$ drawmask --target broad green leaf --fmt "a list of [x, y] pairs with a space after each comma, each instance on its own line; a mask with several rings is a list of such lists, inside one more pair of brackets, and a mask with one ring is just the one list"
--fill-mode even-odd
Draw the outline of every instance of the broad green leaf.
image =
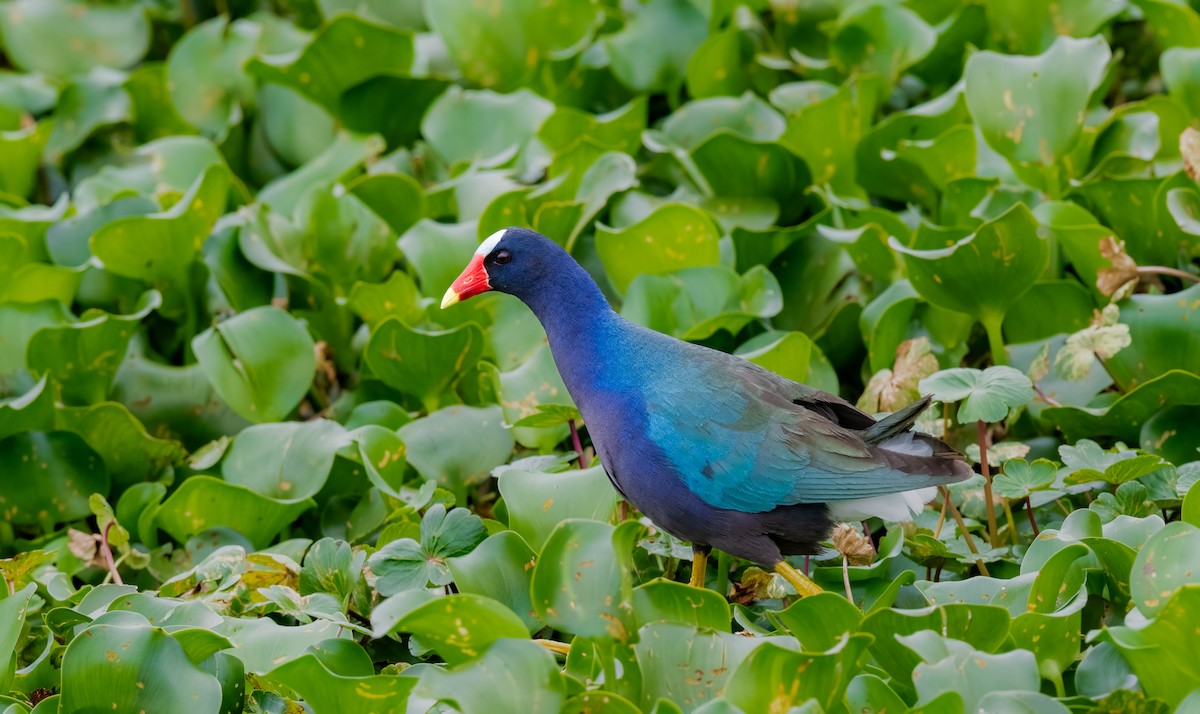
[[1090, 95], [1100, 86], [1111, 51], [1103, 38], [1078, 39], [1059, 37], [1045, 52], [1034, 57], [1004, 55], [989, 51], [978, 52], [968, 59], [964, 73], [966, 100], [987, 144], [1015, 165], [1038, 165], [1049, 173], [1047, 188], [1055, 198], [1066, 185], [1058, 169], [1081, 138]]
[[526, 641], [505, 639], [496, 641], [479, 659], [448, 670], [433, 668], [422, 671], [415, 693], [426, 699], [451, 703], [463, 714], [486, 714], [497, 711], [509, 711], [533, 714], [555, 714], [559, 712], [566, 697], [566, 683], [552, 654], [542, 646]]
[[227, 482], [246, 487], [268, 498], [287, 500], [305, 499], [315, 496], [323, 487], [331, 469], [337, 452], [351, 442], [349, 436], [339, 424], [322, 419], [303, 422], [288, 422], [276, 424], [259, 424], [247, 428], [238, 434], [222, 463], [222, 475]]
[[871, 639], [868, 635], [857, 634], [844, 637], [833, 647], [824, 652], [799, 652], [769, 643], [754, 650], [734, 671], [725, 688], [725, 699], [747, 711], [764, 711], [776, 707], [789, 709], [815, 698], [821, 707], [820, 711], [827, 711], [841, 701], [850, 680]]
[[6, 55], [14, 65], [24, 70], [60, 78], [87, 71], [94, 67], [130, 68], [142, 59], [149, 47], [151, 26], [145, 8], [137, 5], [94, 6], [75, 0], [18, 0], [7, 4], [0, 16], [0, 32], [4, 34]]
[[194, 476], [184, 481], [154, 513], [155, 523], [178, 541], [185, 542], [190, 536], [220, 526], [235, 528], [257, 547], [264, 547], [301, 513], [312, 507], [312, 500], [280, 501], [263, 496], [250, 489], [207, 476]]
[[981, 226], [976, 232], [964, 236], [961, 231], [918, 230], [913, 244], [907, 247], [894, 237], [889, 240], [890, 247], [902, 254], [913, 287], [928, 301], [941, 307], [969, 314], [981, 321], [997, 321], [1034, 283], [1044, 270], [1050, 253], [1045, 234], [1030, 211], [1025, 206], [1016, 206], [998, 218]]
[[1106, 406], [1084, 408], [1068, 406], [1048, 408], [1041, 413], [1041, 418], [1060, 429], [1070, 439], [1104, 435], [1120, 438], [1129, 442], [1137, 442], [1142, 427], [1150, 417], [1162, 408], [1178, 404], [1200, 404], [1200, 377], [1181, 370], [1173, 370], [1138, 385]]
[[929, 701], [946, 691], [958, 692], [962, 698], [964, 711], [976, 711], [980, 701], [989, 694], [1000, 691], [1020, 691], [1036, 693], [1039, 689], [1039, 679], [1035, 658], [1027, 651], [1016, 651], [999, 654], [973, 651], [952, 655], [934, 663], [920, 663], [913, 672], [913, 679], [920, 701]]
[[[556, 367], [548, 345], [544, 345], [522, 365], [512, 370], [500, 373], [500, 399], [507, 423], [515, 425], [534, 414], [541, 407], [563, 406], [574, 410], [574, 404]], [[527, 447], [548, 451], [568, 436], [565, 420], [549, 427], [537, 428], [522, 426], [514, 428], [514, 436], [518, 442]]]
[[1097, 639], [1115, 646], [1137, 677], [1137, 683], [1146, 694], [1164, 700], [1169, 706], [1174, 706], [1195, 689], [1200, 677], [1200, 649], [1194, 636], [1196, 612], [1200, 604], [1200, 587], [1189, 585], [1180, 589], [1161, 606], [1156, 617], [1141, 630], [1125, 626], [1105, 628]]
[[629, 571], [633, 541], [641, 531], [640, 523], [628, 522], [616, 528], [605, 523], [580, 519], [568, 519], [560, 523], [549, 536], [535, 565], [531, 587], [533, 606], [540, 619], [549, 625], [587, 638], [627, 643], [635, 638], [632, 593]]
[[939, 402], [961, 402], [956, 417], [960, 423], [979, 421], [992, 423], [1004, 420], [1011, 409], [1024, 405], [1035, 397], [1029, 378], [1017, 370], [1010, 367], [996, 366], [982, 370], [959, 368], [944, 370], [920, 381], [921, 393], [931, 393]]
[[[409, 611], [387, 631], [411, 633], [445, 660], [451, 666], [468, 662], [477, 658], [496, 640], [507, 638], [521, 639], [527, 636], [527, 629], [523, 621], [501, 603], [483, 596], [468, 594], [456, 594], [426, 602]], [[376, 637], [386, 634], [376, 631]]]
[[[11, 689], [16, 662], [16, 658], [31, 599], [37, 588], [36, 584], [30, 583], [17, 592], [10, 592], [4, 600], [0, 600], [0, 652], [4, 653], [0, 662], [0, 685], [7, 691]], [[19, 578], [12, 577], [11, 573], [5, 572], [6, 583], [10, 589]]]
[[937, 33], [921, 17], [907, 8], [891, 4], [866, 3], [858, 6], [852, 6], [842, 13], [830, 41], [830, 57], [834, 64], [846, 74], [873, 72], [880, 75], [892, 86], [905, 70], [922, 59], [935, 47]]
[[613, 488], [601, 465], [581, 470], [575, 469], [554, 473], [516, 469], [506, 470], [499, 481], [499, 488], [509, 514], [509, 527], [535, 549], [540, 549], [560, 522], [569, 519], [585, 519], [609, 521], [620, 498]]
[[[407, 447], [407, 460], [425, 480], [433, 481], [464, 499], [466, 489], [478, 483], [488, 475], [494, 467], [508, 461], [514, 445], [513, 437], [503, 425], [503, 417], [499, 406], [484, 408], [451, 406], [400, 427], [398, 434]], [[471, 449], [463, 449], [461, 441], [464, 435], [470, 435]]]
[[132, 711], [176, 711], [194, 713], [218, 711], [222, 702], [222, 691], [218, 680], [197, 666], [174, 637], [162, 629], [154, 627], [142, 616], [131, 613], [120, 613], [121, 617], [105, 616], [87, 627], [85, 635], [74, 638], [64, 652], [62, 668], [62, 708], [71, 711], [97, 711], [114, 709]]
[[483, 336], [479, 327], [469, 324], [447, 331], [429, 331], [410, 328], [398, 319], [388, 318], [376, 327], [365, 350], [366, 361], [372, 372], [387, 385], [418, 397], [428, 412], [432, 412], [443, 402], [442, 395], [463, 372], [465, 368], [475, 364], [483, 347]]
[[449, 165], [466, 164], [487, 167], [502, 165], [512, 160], [524, 145], [535, 137], [538, 127], [555, 111], [552, 103], [524, 89], [508, 94], [501, 94], [488, 90], [463, 90], [453, 87], [440, 96], [429, 109], [422, 121], [422, 132], [433, 150]]
[[296, 406], [307, 392], [316, 369], [313, 340], [302, 323], [278, 308], [264, 306], [245, 311], [197, 335], [191, 344], [201, 368], [221, 398], [242, 417], [255, 422], [281, 421]]
[[52, 432], [21, 432], [0, 440], [0, 460], [10, 465], [3, 476], [5, 497], [3, 515], [4, 520], [14, 525], [41, 525], [49, 532], [53, 524], [72, 521], [90, 516], [88, 498], [93, 493], [108, 493], [111, 479], [98, 455], [78, 435], [57, 431]]
[[1147, 25], [1162, 48], [1183, 47], [1191, 48], [1200, 47], [1200, 15], [1187, 5], [1167, 0], [1131, 0], [1131, 4], [1139, 8], [1147, 20]]
[[1180, 587], [1200, 583], [1200, 577], [1191, 566], [1187, 554], [1193, 552], [1200, 542], [1200, 529], [1188, 523], [1177, 522], [1171, 523], [1153, 535], [1139, 551], [1131, 573], [1131, 586], [1133, 599], [1139, 610], [1149, 618], [1159, 615]]
[[825, 652], [840, 646], [846, 635], [856, 633], [862, 620], [862, 613], [842, 596], [831, 593], [822, 593], [814, 596], [802, 598], [777, 614], [775, 618], [799, 641], [803, 652]]
[[999, 648], [1007, 636], [1010, 618], [1007, 611], [1002, 608], [986, 605], [949, 604], [936, 607], [906, 611], [886, 609], [871, 612], [863, 622], [860, 630], [876, 637], [870, 648], [883, 668], [900, 682], [909, 683], [921, 659], [915, 652], [897, 640], [896, 635], [907, 635], [924, 630], [934, 630], [949, 638], [961, 640], [984, 652], [992, 652]]
[[27, 198], [33, 190], [42, 153], [50, 137], [53, 126], [53, 120], [42, 120], [28, 127], [11, 131], [0, 131], [0, 149], [7, 158], [4, 166], [0, 168], [0, 192], [9, 194], [22, 198]]
[[642, 6], [620, 31], [603, 38], [609, 55], [613, 73], [625, 86], [636, 92], [659, 92], [676, 90], [683, 83], [689, 59], [700, 46], [707, 35], [708, 23], [700, 10], [686, 0], [652, 0]]
[[257, 195], [258, 202], [283, 215], [291, 215], [304, 197], [316, 186], [327, 186], [352, 174], [366, 161], [380, 152], [383, 147], [382, 140], [377, 135], [366, 135], [341, 131], [331, 145], [314, 158], [294, 171], [271, 181]]
[[503, 604], [520, 618], [531, 632], [540, 627], [539, 620], [533, 608], [530, 593], [530, 587], [535, 556], [534, 552], [516, 532], [506, 530], [491, 535], [470, 553], [446, 559], [446, 563], [459, 592], [484, 596]]
[[1125, 9], [1126, 3], [1121, 0], [1069, 0], [1053, 5], [1036, 0], [987, 0], [988, 34], [993, 45], [1015, 55], [1034, 55], [1048, 49], [1059, 36], [1086, 38], [1096, 34], [1112, 19]]
[[1037, 459], [1031, 463], [1023, 459], [1010, 459], [1004, 463], [1004, 472], [993, 478], [993, 488], [998, 495], [1014, 500], [1028, 497], [1032, 492], [1042, 490], [1051, 486], [1057, 474], [1057, 468], [1051, 460]]
[[56, 428], [64, 432], [71, 432], [82, 438], [101, 458], [114, 484], [123, 487], [162, 477], [170, 468], [180, 465], [186, 457], [186, 450], [174, 439], [152, 436], [146, 428], [124, 405], [114, 402], [103, 402], [92, 406], [78, 407], [58, 407], [55, 417]]
[[779, 314], [781, 290], [774, 276], [762, 266], [753, 267], [741, 277], [727, 267], [718, 265], [687, 268], [662, 276], [643, 274], [637, 276], [629, 287], [620, 313], [631, 321], [686, 340], [704, 340], [720, 330], [735, 334], [755, 318], [766, 318]]
[[232, 126], [240, 122], [244, 116], [243, 105], [250, 105], [254, 99], [253, 81], [245, 74], [244, 65], [259, 48], [263, 28], [260, 24], [244, 19], [229, 21], [226, 16], [220, 15], [192, 28], [172, 46], [165, 65], [165, 86], [172, 105], [180, 117], [210, 137], [223, 138]]
[[268, 54], [253, 58], [246, 65], [247, 71], [263, 82], [270, 82], [289, 87], [305, 95], [336, 116], [339, 109], [339, 100], [347, 90], [377, 75], [408, 75], [414, 54], [412, 35], [370, 23], [350, 14], [340, 14], [323, 27], [298, 53]]
[[0, 399], [0, 440], [27, 430], [44, 431], [51, 429], [54, 422], [54, 411], [53, 396], [46, 379], [41, 379], [23, 394]]
[[382, 595], [389, 596], [407, 590], [425, 588], [431, 582], [435, 585], [446, 585], [452, 581], [451, 573], [445, 564], [445, 559], [468, 553], [484, 540], [487, 534], [481, 519], [463, 508], [452, 508], [448, 512], [443, 504], [435, 504], [426, 513], [421, 522], [420, 541], [404, 538], [386, 544], [369, 557], [368, 565], [379, 578], [375, 586]]
[[466, 78], [482, 86], [509, 89], [519, 86], [531, 77], [543, 61], [567, 59], [578, 53], [590, 38], [596, 21], [597, 7], [587, 0], [566, 0], [552, 6], [530, 0], [520, 0], [482, 8], [468, 0], [447, 0], [427, 6], [426, 15], [431, 26], [444, 42], [450, 55]]
[[334, 670], [323, 662], [317, 654], [309, 652], [292, 659], [273, 669], [266, 675], [267, 679], [294, 690], [305, 702], [314, 714], [379, 714], [400, 709], [406, 706], [410, 693], [417, 683], [416, 678], [384, 675], [350, 676]]

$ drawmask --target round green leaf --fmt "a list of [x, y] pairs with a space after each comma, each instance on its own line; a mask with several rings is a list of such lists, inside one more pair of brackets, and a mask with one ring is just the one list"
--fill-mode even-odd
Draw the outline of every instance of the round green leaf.
[[1148, 617], [1153, 617], [1165, 608], [1175, 592], [1181, 587], [1200, 583], [1200, 571], [1193, 567], [1189, 554], [1195, 553], [1200, 546], [1200, 528], [1184, 522], [1174, 522], [1168, 524], [1152, 536], [1139, 551], [1132, 570], [1131, 589], [1134, 602], [1142, 613]]
[[221, 398], [241, 416], [256, 423], [283, 420], [308, 391], [316, 370], [314, 344], [303, 323], [276, 307], [258, 307], [241, 313], [199, 334], [192, 342], [192, 348], [203, 371]]
[[14, 65], [24, 70], [60, 77], [86, 72], [94, 67], [129, 68], [143, 58], [149, 46], [151, 27], [145, 8], [139, 5], [93, 5], [77, 0], [18, 0], [7, 4], [0, 14], [0, 30], [4, 36], [6, 55]]
[[1009, 367], [995, 366], [982, 371], [968, 368], [955, 368], [941, 371], [920, 381], [919, 388], [922, 393], [931, 393], [937, 401], [948, 402], [962, 401], [957, 414], [959, 423], [978, 421], [992, 423], [1004, 420], [1011, 409], [1028, 403], [1035, 395], [1029, 378], [1018, 370]]

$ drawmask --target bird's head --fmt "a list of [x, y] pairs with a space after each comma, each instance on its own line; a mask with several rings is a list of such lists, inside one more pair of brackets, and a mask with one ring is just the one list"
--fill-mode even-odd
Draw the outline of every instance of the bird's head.
[[551, 264], [563, 251], [549, 239], [529, 229], [513, 227], [495, 232], [481, 243], [466, 267], [446, 292], [441, 302], [443, 309], [487, 291], [498, 291], [523, 297], [523, 292], [538, 285], [541, 277], [554, 268]]

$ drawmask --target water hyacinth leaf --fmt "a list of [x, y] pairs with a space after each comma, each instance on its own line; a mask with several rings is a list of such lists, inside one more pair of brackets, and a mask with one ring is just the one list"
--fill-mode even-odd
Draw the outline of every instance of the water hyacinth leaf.
[[655, 622], [671, 622], [728, 632], [730, 620], [729, 606], [723, 598], [713, 590], [693, 588], [682, 583], [661, 579], [657, 579], [637, 587], [633, 592], [634, 615], [639, 626]]
[[811, 182], [809, 169], [804, 160], [784, 145], [785, 137], [779, 142], [752, 142], [729, 132], [719, 132], [702, 143], [691, 152], [690, 159], [704, 183], [705, 193], [710, 193], [720, 200], [738, 199], [760, 201], [766, 198], [774, 201], [779, 208], [779, 223], [786, 225], [794, 224], [799, 218], [802, 203], [794, 200]]
[[1200, 587], [1189, 585], [1178, 590], [1159, 611], [1159, 615], [1143, 628], [1139, 630], [1124, 626], [1105, 628], [1098, 639], [1115, 647], [1136, 675], [1138, 685], [1150, 696], [1162, 699], [1172, 707], [1190, 694], [1200, 677], [1197, 664], [1200, 653], [1194, 634], [1197, 608], [1200, 604]]
[[515, 468], [505, 471], [499, 480], [499, 489], [508, 510], [510, 528], [536, 550], [540, 550], [560, 522], [569, 519], [610, 520], [620, 498], [600, 465], [585, 469], [574, 469], [558, 473], [549, 473]]
[[524, 639], [529, 633], [523, 621], [501, 603], [483, 596], [468, 594], [454, 594], [424, 603], [411, 610], [390, 627], [389, 632], [411, 633], [445, 660], [451, 666], [468, 662], [478, 657], [495, 641], [504, 638]]
[[501, 94], [488, 90], [466, 90], [451, 88], [439, 97], [429, 109], [422, 122], [422, 133], [434, 151], [449, 164], [467, 164], [483, 167], [497, 166], [511, 161], [523, 145], [535, 137], [538, 126], [556, 111], [552, 103], [524, 89], [508, 94]]
[[650, 132], [656, 143], [690, 152], [722, 130], [752, 142], [772, 142], [781, 138], [787, 127], [787, 122], [780, 112], [753, 93], [748, 92], [738, 97], [718, 97], [690, 102], [664, 120], [659, 130]]
[[1192, 326], [1195, 320], [1200, 318], [1200, 284], [1177, 293], [1166, 295], [1135, 295], [1122, 303], [1119, 320], [1121, 325], [1128, 325], [1128, 338], [1130, 346], [1117, 352], [1105, 361], [1105, 366], [1121, 386], [1127, 389], [1143, 384], [1180, 366], [1197, 364], [1196, 360], [1200, 359], [1200, 336]]
[[935, 399], [944, 402], [961, 402], [956, 417], [960, 423], [979, 421], [992, 423], [1004, 420], [1011, 409], [1024, 405], [1035, 397], [1030, 378], [1012, 367], [996, 366], [981, 370], [966, 368], [946, 369], [920, 381], [920, 392], [933, 394]]
[[326, 24], [298, 54], [264, 55], [250, 59], [246, 66], [247, 71], [264, 82], [271, 82], [292, 88], [316, 102], [334, 115], [338, 114], [340, 97], [349, 89], [377, 75], [407, 75], [411, 67], [414, 54], [412, 35], [367, 22], [351, 14], [339, 14]]
[[314, 343], [304, 324], [279, 308], [265, 306], [247, 310], [199, 334], [192, 342], [192, 348], [203, 372], [223, 401], [242, 417], [255, 423], [283, 420], [306, 394], [316, 371]]
[[549, 625], [588, 638], [626, 643], [633, 638], [632, 588], [629, 571], [633, 542], [643, 530], [637, 522], [627, 522], [617, 527], [591, 520], [569, 519], [562, 522], [551, 532], [534, 567], [531, 589], [533, 606], [540, 619]]
[[916, 667], [923, 661], [919, 655], [896, 639], [896, 635], [908, 635], [924, 630], [934, 630], [949, 638], [960, 640], [983, 652], [991, 652], [999, 648], [1007, 636], [1010, 618], [1006, 609], [988, 605], [949, 604], [940, 606], [910, 611], [884, 609], [872, 612], [865, 618], [860, 630], [876, 637], [871, 647], [882, 667], [900, 682], [910, 683]]
[[597, 226], [596, 244], [598, 253], [612, 284], [619, 292], [624, 293], [637, 276], [643, 274], [661, 274], [689, 267], [717, 264], [719, 231], [701, 210], [685, 204], [667, 204], [656, 210], [643, 220], [624, 228], [614, 228], [601, 225]]
[[0, 15], [0, 29], [5, 37], [6, 55], [15, 66], [24, 70], [61, 78], [87, 71], [97, 66], [123, 69], [131, 67], [143, 58], [149, 46], [151, 27], [145, 9], [139, 6], [92, 6], [72, 0], [18, 0], [9, 4]]
[[1053, 7], [1035, 0], [1017, 0], [1013, 3], [1002, 0], [988, 0], [986, 4], [989, 24], [988, 33], [993, 45], [1003, 47], [1008, 53], [1016, 55], [1035, 55], [1049, 48], [1059, 36], [1086, 38], [1094, 35], [1126, 7], [1122, 0], [1069, 0]]
[[1036, 661], [1029, 651], [1017, 651], [1000, 654], [991, 654], [974, 650], [952, 655], [934, 663], [920, 663], [913, 673], [913, 681], [921, 701], [928, 701], [945, 692], [950, 691], [959, 693], [963, 700], [964, 711], [976, 711], [979, 703], [986, 696], [997, 691], [1019, 691], [1035, 693], [1039, 691], [1039, 679]]
[[54, 422], [54, 410], [53, 395], [46, 379], [42, 378], [24, 393], [0, 399], [0, 440], [27, 430], [40, 431], [50, 430]]
[[383, 493], [396, 498], [401, 498], [400, 491], [407, 475], [406, 446], [393, 429], [373, 424], [367, 424], [357, 429], [349, 435], [350, 439], [357, 444], [358, 456], [372, 484]]
[[815, 698], [825, 712], [841, 700], [858, 663], [871, 639], [869, 635], [856, 634], [843, 637], [835, 646], [822, 653], [795, 652], [789, 649], [768, 643], [754, 650], [734, 671], [725, 688], [725, 699], [747, 711], [762, 711], [773, 706], [794, 706]]
[[[514, 441], [510, 431], [504, 427], [502, 411], [499, 406], [481, 408], [452, 405], [400, 427], [398, 434], [407, 447], [407, 460], [425, 480], [431, 481], [465, 499], [465, 491], [488, 476], [494, 467], [506, 462], [512, 453]], [[462, 449], [461, 438], [467, 434], [471, 435], [471, 449]]]
[[796, 647], [793, 639], [785, 637], [746, 637], [670, 622], [650, 623], [641, 629], [635, 649], [644, 684], [640, 703], [645, 711], [673, 711], [654, 708], [661, 697], [678, 706], [712, 699], [725, 688], [739, 665], [761, 646], [773, 645], [790, 649]]
[[102, 620], [87, 626], [87, 636], [75, 637], [64, 652], [62, 707], [72, 711], [111, 710], [114, 703], [121, 709], [132, 711], [170, 710], [197, 714], [219, 710], [222, 702], [221, 686], [217, 679], [197, 666], [176, 639], [162, 629], [154, 627], [142, 616], [131, 613], [121, 613], [123, 617], [107, 624]]
[[80, 436], [67, 432], [20, 432], [0, 441], [0, 455], [11, 467], [5, 475], [4, 520], [17, 525], [41, 525], [49, 528], [52, 524], [80, 519], [90, 515], [88, 499], [92, 493], [109, 493], [110, 478], [101, 459]]
[[243, 486], [270, 498], [287, 500], [306, 499], [316, 495], [324, 485], [332, 467], [336, 453], [352, 441], [341, 425], [324, 419], [316, 419], [311, 421], [253, 425], [238, 434], [222, 463], [222, 475], [227, 482]]
[[154, 517], [156, 525], [180, 542], [185, 542], [191, 536], [216, 527], [234, 527], [257, 547], [264, 547], [301, 513], [314, 506], [311, 500], [283, 501], [269, 498], [247, 488], [207, 476], [194, 476], [184, 481], [157, 510]]
[[36, 177], [43, 150], [49, 140], [54, 121], [42, 120], [26, 128], [10, 131], [0, 131], [0, 151], [8, 158], [4, 166], [0, 168], [0, 192], [24, 198], [29, 196], [35, 185]]
[[566, 59], [579, 52], [590, 37], [595, 25], [597, 9], [589, 0], [570, 0], [551, 6], [528, 0], [494, 6], [483, 13], [470, 0], [448, 0], [428, 7], [426, 11], [429, 24], [445, 43], [449, 53], [465, 77], [481, 86], [504, 90], [518, 87], [531, 77], [543, 60]]
[[1165, 49], [1180, 47], [1192, 48], [1200, 46], [1200, 16], [1191, 7], [1166, 0], [1131, 0], [1131, 4], [1139, 8], [1148, 20], [1148, 24], [1160, 46]]
[[725, 266], [704, 266], [681, 270], [669, 275], [640, 275], [630, 284], [620, 313], [631, 321], [686, 340], [704, 340], [722, 329], [734, 335], [755, 318], [764, 318], [778, 315], [782, 307], [780, 286], [773, 274], [762, 266], [756, 266], [741, 277]]
[[79, 435], [101, 458], [115, 485], [127, 486], [159, 478], [171, 468], [182, 464], [188, 452], [176, 440], [150, 435], [144, 426], [124, 405], [114, 402], [103, 402], [90, 406], [77, 407], [59, 406], [55, 415], [55, 429]]
[[875, 73], [880, 75], [892, 86], [905, 70], [925, 57], [935, 46], [937, 34], [921, 17], [908, 8], [887, 4], [865, 4], [846, 10], [840, 17], [830, 42], [830, 55], [833, 62], [845, 73]]
[[423, 189], [416, 180], [406, 174], [376, 173], [361, 177], [348, 185], [347, 190], [354, 195], [388, 224], [397, 235], [402, 235], [418, 221], [426, 213], [426, 201]]
[[[964, 73], [966, 98], [972, 114], [989, 146], [1013, 163], [1053, 167], [1065, 160], [1082, 136], [1085, 113], [1091, 93], [1100, 85], [1112, 53], [1103, 37], [1084, 39], [1060, 37], [1043, 53], [1033, 57], [1009, 56], [987, 51], [976, 53], [968, 59]], [[1064, 186], [1056, 179], [1050, 189], [1055, 194]]]
[[482, 349], [483, 335], [477, 326], [469, 324], [450, 330], [434, 332], [410, 328], [398, 319], [389, 318], [376, 327], [365, 351], [367, 363], [376, 376], [391, 387], [418, 397], [429, 412], [435, 411], [440, 402], [440, 395], [461, 375], [464, 368], [475, 363]]
[[334, 141], [316, 157], [294, 171], [273, 180], [261, 189], [257, 196], [257, 202], [282, 215], [292, 215], [304, 197], [315, 187], [331, 185], [353, 173], [366, 161], [384, 149], [382, 139], [376, 135], [367, 135], [349, 132], [339, 132]]
[[521, 619], [530, 632], [542, 627], [533, 607], [530, 592], [535, 554], [528, 544], [514, 531], [502, 531], [491, 535], [471, 552], [464, 555], [448, 558], [446, 562], [458, 592], [484, 596], [503, 604]]
[[242, 68], [258, 49], [263, 29], [260, 24], [240, 18], [231, 22], [223, 14], [193, 27], [172, 47], [165, 64], [165, 85], [171, 104], [180, 117], [209, 137], [223, 138], [230, 127], [240, 121], [243, 115], [242, 106], [254, 100], [254, 84]]
[[329, 666], [316, 654], [309, 652], [292, 659], [273, 669], [265, 676], [268, 680], [292, 689], [302, 698], [315, 714], [335, 714], [342, 711], [348, 714], [374, 714], [385, 711], [394, 711], [405, 707], [411, 692], [417, 683], [417, 678], [381, 675], [352, 676]]
[[918, 231], [915, 244], [906, 247], [894, 237], [889, 240], [890, 246], [902, 255], [914, 288], [928, 301], [941, 307], [969, 314], [982, 322], [997, 321], [1031, 287], [1044, 270], [1049, 254], [1045, 233], [1027, 207], [1019, 205], [969, 235], [951, 240], [934, 233]]
[[162, 304], [161, 294], [151, 290], [140, 298], [134, 312], [127, 315], [113, 315], [101, 312], [84, 314], [85, 319], [67, 326], [46, 328], [38, 331], [30, 339], [26, 354], [26, 361], [31, 370], [39, 374], [47, 374], [61, 387], [64, 400], [69, 402], [94, 403], [104, 400], [139, 322]]
[[451, 703], [464, 714], [485, 714], [496, 711], [527, 712], [531, 714], [556, 714], [561, 711], [566, 695], [566, 683], [552, 654], [542, 646], [528, 641], [505, 639], [496, 641], [478, 660], [451, 669], [431, 668], [423, 671], [414, 693], [424, 699]]
[[1105, 407], [1083, 408], [1068, 406], [1047, 408], [1040, 417], [1060, 429], [1070, 439], [1104, 435], [1119, 438], [1127, 442], [1137, 442], [1143, 425], [1150, 417], [1161, 409], [1175, 405], [1200, 405], [1200, 377], [1182, 370], [1173, 370], [1138, 385]]
[[684, 81], [689, 60], [708, 35], [708, 22], [702, 12], [686, 0], [652, 0], [640, 8], [622, 30], [603, 39], [609, 53], [613, 73], [625, 86], [636, 92], [650, 92], [673, 91]]
[[[542, 346], [523, 364], [512, 370], [500, 373], [499, 380], [501, 404], [508, 424], [516, 425], [537, 413], [540, 407], [562, 406], [574, 410], [574, 405], [553, 360], [548, 344]], [[568, 436], [565, 419], [543, 427], [534, 427], [527, 425], [514, 426], [514, 438], [524, 446], [547, 452]]]
[[423, 218], [399, 238], [398, 245], [416, 272], [422, 295], [439, 300], [470, 259], [480, 240], [472, 223], [444, 224]]
[[1159, 615], [1179, 588], [1189, 585], [1200, 584], [1200, 574], [1196, 574], [1184, 554], [1191, 552], [1200, 544], [1200, 529], [1188, 523], [1176, 522], [1167, 525], [1151, 537], [1139, 551], [1132, 571], [1131, 588], [1133, 600], [1141, 612], [1148, 617]]

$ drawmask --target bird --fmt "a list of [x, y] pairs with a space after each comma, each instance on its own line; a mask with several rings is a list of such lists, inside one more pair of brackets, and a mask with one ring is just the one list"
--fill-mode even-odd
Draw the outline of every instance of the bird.
[[913, 430], [917, 417], [931, 404], [928, 396], [879, 420], [842, 398], [784, 378], [735, 355], [690, 343], [636, 324], [618, 314], [588, 272], [556, 242], [528, 228], [509, 227], [486, 237], [440, 301], [442, 310], [490, 290], [515, 296], [531, 310], [544, 328], [555, 365], [586, 426], [601, 465], [617, 492], [659, 528], [693, 546], [691, 585], [702, 588], [708, 556], [713, 548], [774, 570], [803, 597], [823, 590], [785, 560], [785, 556], [817, 554], [836, 523], [878, 515], [892, 521], [907, 520], [931, 500], [937, 487], [968, 478], [974, 472], [960, 453], [936, 437]]

